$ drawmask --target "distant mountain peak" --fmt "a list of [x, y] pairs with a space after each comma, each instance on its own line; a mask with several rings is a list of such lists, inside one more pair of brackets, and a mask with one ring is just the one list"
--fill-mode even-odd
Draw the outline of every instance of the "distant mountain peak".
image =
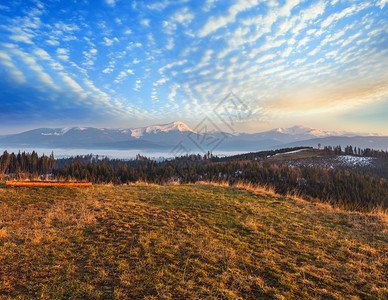
[[193, 130], [188, 126], [182, 122], [178, 121], [174, 121], [176, 122], [173, 122], [161, 125], [155, 125], [147, 127], [146, 126], [145, 132], [148, 133], [166, 132], [173, 131], [181, 131], [179, 132], [189, 131], [193, 132]]
[[317, 137], [327, 136], [330, 135], [330, 132], [323, 131], [305, 126], [303, 125], [295, 125], [295, 126], [287, 128], [277, 128], [270, 131], [275, 132], [282, 134], [291, 135], [291, 136], [302, 135], [311, 135]]
[[162, 132], [174, 132], [172, 131], [181, 132], [194, 132], [189, 126], [184, 123], [180, 121], [175, 121], [170, 123], [159, 125], [154, 125], [146, 127], [138, 128], [131, 129], [131, 136], [138, 138], [142, 136], [147, 133], [148, 134], [156, 134]]

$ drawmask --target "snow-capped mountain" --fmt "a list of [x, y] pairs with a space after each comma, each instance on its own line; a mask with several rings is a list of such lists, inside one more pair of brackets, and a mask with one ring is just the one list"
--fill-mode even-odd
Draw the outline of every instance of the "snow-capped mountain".
[[131, 133], [131, 136], [138, 138], [139, 138], [146, 134], [154, 134], [172, 132], [194, 132], [190, 127], [182, 122], [178, 121], [176, 121], [171, 123], [160, 125], [156, 125], [145, 127], [130, 129]]
[[280, 133], [289, 135], [293, 136], [304, 137], [308, 136], [309, 137], [315, 137], [319, 138], [333, 136], [345, 136], [349, 137], [356, 136], [382, 136], [378, 134], [364, 133], [359, 132], [339, 131], [325, 131], [300, 125], [298, 125], [288, 128], [277, 128], [269, 131], [275, 131]]
[[166, 124], [124, 129], [114, 129], [83, 127], [49, 128], [42, 128], [11, 135], [0, 137], [0, 147], [41, 148], [75, 148], [98, 149], [108, 149], [171, 150], [178, 144], [188, 151], [193, 152], [211, 151], [217, 148], [217, 150], [250, 151], [281, 148], [291, 146], [322, 146], [329, 145], [334, 146], [339, 145], [343, 146], [350, 145], [364, 148], [368, 147], [378, 149], [388, 149], [388, 137], [366, 135], [362, 136], [356, 133], [323, 131], [300, 125], [287, 128], [278, 128], [267, 131], [255, 133], [231, 133], [218, 132], [206, 133], [196, 132], [182, 122], [178, 121]]
[[125, 129], [111, 129], [103, 128], [81, 127], [49, 128], [40, 128], [16, 134], [0, 137], [0, 145], [6, 145], [24, 147], [42, 147], [65, 148], [70, 147], [99, 148], [122, 149], [135, 147], [141, 149], [149, 147], [156, 148], [164, 148], [171, 147], [172, 144], [182, 139], [189, 133], [196, 134], [191, 128], [182, 122], [177, 121], [167, 124]]
[[318, 137], [320, 137], [332, 135], [332, 133], [327, 131], [323, 131], [301, 125], [297, 125], [289, 128], [279, 128], [272, 130], [279, 133], [284, 134], [295, 136], [306, 135]]

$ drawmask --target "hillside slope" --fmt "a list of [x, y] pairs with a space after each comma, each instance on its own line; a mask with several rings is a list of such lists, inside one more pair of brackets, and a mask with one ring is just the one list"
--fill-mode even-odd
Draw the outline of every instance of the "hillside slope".
[[105, 299], [116, 298], [148, 299], [207, 298], [234, 299], [241, 297], [245, 299], [308, 298], [348, 299], [353, 297], [383, 299], [387, 297], [388, 260], [386, 254], [388, 250], [388, 237], [386, 217], [345, 212], [322, 205], [295, 200], [254, 194], [238, 189], [205, 185], [185, 186], [95, 186], [91, 188], [10, 188], [0, 185], [0, 296], [27, 298]]

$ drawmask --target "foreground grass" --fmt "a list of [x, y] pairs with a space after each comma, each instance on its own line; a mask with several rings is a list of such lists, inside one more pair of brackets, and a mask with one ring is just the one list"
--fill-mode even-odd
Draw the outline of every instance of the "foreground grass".
[[205, 185], [191, 186], [95, 186], [91, 188], [10, 188], [0, 185], [0, 298], [12, 298], [107, 299], [114, 298], [155, 299], [168, 298], [272, 299], [321, 298], [330, 299], [387, 298], [388, 294], [388, 233], [385, 221], [377, 216], [343, 212], [329, 207], [290, 199], [256, 195], [238, 189]]

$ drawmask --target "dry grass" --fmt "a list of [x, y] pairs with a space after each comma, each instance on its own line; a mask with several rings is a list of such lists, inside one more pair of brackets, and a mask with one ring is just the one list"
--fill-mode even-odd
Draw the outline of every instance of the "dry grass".
[[[230, 185], [228, 181], [216, 182], [203, 181], [199, 181], [195, 184], [208, 185], [222, 187], [227, 187], [236, 188], [247, 191], [256, 195], [271, 197], [291, 199], [300, 204], [307, 205], [312, 204], [327, 212], [335, 211], [336, 212], [343, 212], [343, 209], [333, 206], [327, 202], [323, 202], [318, 199], [311, 199], [307, 200], [303, 197], [299, 191], [289, 192], [284, 196], [277, 193], [276, 192], [274, 187], [266, 185], [263, 186], [241, 181]], [[353, 211], [348, 213], [355, 214], [371, 216], [378, 218], [380, 222], [384, 224], [388, 224], [388, 211], [381, 207], [377, 207], [368, 212], [359, 212]]]
[[310, 203], [297, 198], [271, 197], [271, 189], [233, 188], [220, 185], [160, 186], [143, 184], [126, 186], [95, 186], [88, 188], [10, 188], [0, 185], [0, 298], [87, 299], [205, 299], [209, 298], [232, 299], [295, 299], [299, 298], [320, 299], [384, 299], [388, 296], [387, 281], [388, 259], [388, 237], [387, 224], [376, 214], [349, 213], [317, 203]]

